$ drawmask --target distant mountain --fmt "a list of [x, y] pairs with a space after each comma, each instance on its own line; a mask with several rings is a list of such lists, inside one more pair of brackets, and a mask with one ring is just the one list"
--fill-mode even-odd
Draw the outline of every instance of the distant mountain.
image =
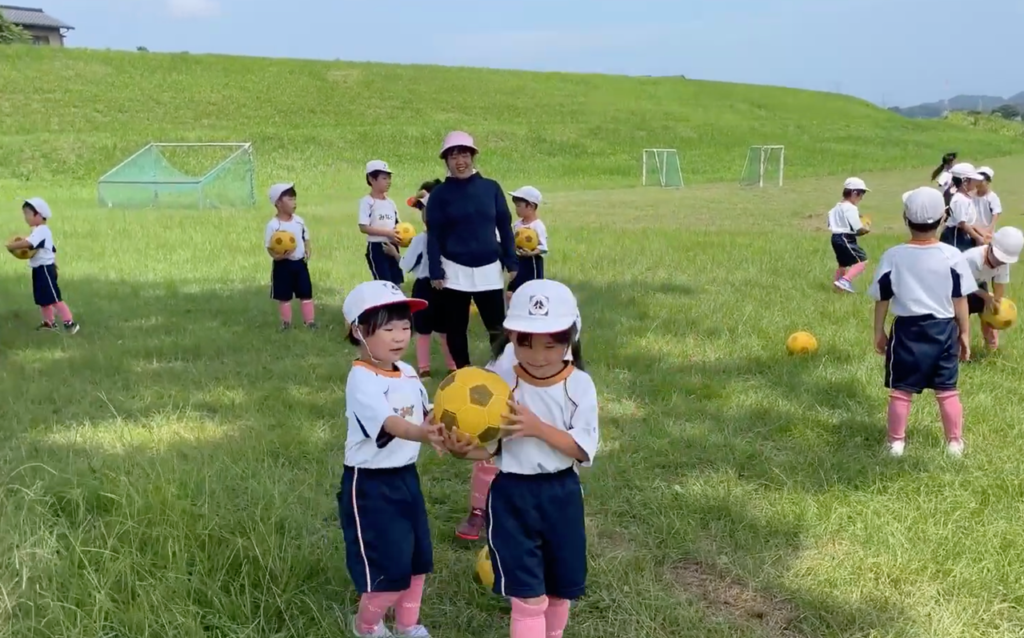
[[978, 111], [987, 112], [1005, 104], [1012, 104], [1024, 109], [1024, 91], [1007, 98], [993, 96], [971, 95], [957, 95], [946, 101], [931, 102], [908, 107], [890, 107], [889, 110], [911, 118], [940, 118], [946, 110], [955, 111]]

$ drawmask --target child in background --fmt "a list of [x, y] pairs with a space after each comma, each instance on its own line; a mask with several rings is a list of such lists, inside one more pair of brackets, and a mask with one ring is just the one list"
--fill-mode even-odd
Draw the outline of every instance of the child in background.
[[440, 324], [431, 305], [435, 297], [435, 290], [431, 285], [429, 277], [429, 266], [426, 252], [427, 238], [425, 211], [430, 191], [442, 181], [437, 179], [422, 184], [416, 196], [410, 197], [407, 201], [408, 205], [420, 211], [425, 230], [414, 237], [400, 261], [400, 266], [403, 271], [413, 274], [414, 278], [411, 297], [427, 302], [427, 307], [414, 313], [412, 318], [414, 330], [416, 334], [416, 353], [418, 370], [420, 377], [429, 377], [431, 373], [430, 367], [431, 333], [438, 335], [449, 372], [455, 371], [456, 367], [448, 349], [446, 336], [443, 332], [439, 332]]
[[[496, 441], [493, 449], [471, 446], [454, 433], [442, 431], [448, 449], [459, 457], [477, 460], [494, 457], [499, 469], [488, 495], [487, 521], [489, 552], [495, 576], [494, 593], [512, 599], [510, 635], [514, 638], [560, 638], [569, 620], [569, 602], [585, 594], [587, 567], [584, 503], [578, 468], [592, 463], [599, 444], [597, 392], [591, 377], [584, 371], [579, 339], [579, 312], [575, 297], [564, 284], [550, 280], [527, 281], [513, 295], [504, 324], [506, 332], [503, 340], [495, 343], [494, 354], [500, 364], [493, 368], [512, 388], [510, 436]], [[510, 341], [516, 355], [512, 361], [501, 355]]]
[[838, 290], [850, 293], [855, 292], [852, 283], [865, 269], [868, 261], [866, 254], [858, 243], [858, 238], [870, 232], [861, 222], [858, 205], [869, 190], [861, 178], [851, 177], [844, 182], [842, 200], [828, 213], [827, 220], [828, 229], [832, 234], [831, 243], [837, 262], [833, 284]]
[[942, 242], [955, 247], [962, 252], [985, 242], [984, 238], [977, 225], [977, 209], [971, 197], [978, 183], [984, 179], [971, 164], [960, 163], [953, 166], [950, 172], [952, 176], [948, 204], [948, 217], [940, 238]]
[[400, 286], [405, 280], [399, 264], [398, 238], [395, 229], [400, 221], [397, 206], [387, 195], [391, 185], [392, 173], [387, 163], [381, 160], [372, 160], [365, 165], [366, 182], [371, 192], [359, 201], [359, 230], [367, 236], [366, 260], [373, 279], [388, 281]]
[[981, 233], [985, 243], [990, 242], [995, 231], [999, 216], [1002, 212], [1001, 200], [991, 187], [991, 182], [994, 176], [994, 170], [984, 166], [977, 169], [977, 173], [984, 178], [977, 182], [973, 200], [977, 211], [977, 227]]
[[[1006, 284], [1010, 282], [1010, 264], [1017, 263], [1021, 251], [1024, 246], [1024, 233], [1013, 227], [1005, 227], [995, 232], [990, 243], [967, 250], [963, 254], [979, 289], [967, 297], [969, 314], [981, 314], [987, 309], [995, 309], [1004, 296]], [[991, 350], [998, 349], [998, 331], [982, 321], [981, 328], [987, 347]], [[989, 286], [990, 281], [992, 288], [989, 293]]]
[[[947, 444], [948, 454], [962, 456], [964, 446], [962, 435], [963, 408], [957, 388], [959, 361], [968, 361], [970, 354], [967, 297], [978, 288], [962, 253], [953, 247], [936, 241], [935, 234], [944, 216], [944, 199], [939, 191], [929, 187], [922, 187], [904, 194], [904, 218], [911, 235], [911, 241], [889, 249], [882, 256], [868, 293], [876, 301], [874, 316], [874, 344], [877, 352], [885, 355], [884, 386], [890, 389], [888, 409], [888, 445], [892, 456], [901, 456], [905, 448], [905, 433], [913, 394], [921, 394], [925, 388], [935, 391]], [[895, 317], [888, 338], [885, 333], [885, 319], [890, 309]]]
[[[270, 188], [268, 198], [277, 211], [265, 228], [265, 247], [273, 260], [271, 282], [271, 297], [278, 302], [282, 332], [292, 327], [292, 298], [300, 300], [300, 309], [304, 324], [310, 330], [316, 330], [312, 285], [307, 262], [311, 256], [311, 243], [307, 227], [303, 219], [295, 214], [297, 194], [293, 183], [279, 183]], [[272, 235], [279, 231], [287, 231], [296, 237], [296, 249], [282, 255], [275, 254], [270, 248]]]
[[[348, 341], [359, 348], [360, 357], [354, 362], [346, 383], [346, 414], [348, 425], [342, 482], [337, 496], [346, 549], [347, 568], [361, 600], [353, 624], [356, 637], [384, 638], [394, 635], [418, 638], [429, 638], [429, 633], [418, 621], [426, 574], [433, 571], [432, 548], [428, 518], [416, 465], [422, 443], [431, 442], [440, 452], [445, 447], [437, 426], [431, 423], [428, 393], [413, 369], [400, 360], [410, 342], [412, 313], [427, 306], [425, 301], [407, 298], [395, 284], [381, 280], [361, 283], [350, 292], [343, 303], [343, 314], [349, 325]], [[385, 629], [383, 617], [391, 607], [395, 610], [396, 634]]]
[[508, 299], [522, 285], [528, 281], [539, 279], [544, 279], [544, 255], [548, 252], [546, 227], [538, 216], [538, 208], [542, 201], [542, 196], [539, 190], [531, 186], [524, 186], [510, 193], [518, 219], [513, 225], [514, 232], [521, 228], [529, 228], [535, 231], [538, 237], [538, 245], [534, 250], [515, 249], [519, 265], [515, 277], [509, 284], [507, 288]]
[[958, 155], [955, 151], [945, 154], [942, 158], [939, 165], [932, 172], [931, 178], [936, 184], [940, 191], [946, 191], [951, 182], [951, 175], [950, 171], [956, 160]]
[[32, 284], [34, 301], [41, 311], [42, 321], [37, 330], [56, 330], [55, 315], [59, 313], [65, 330], [69, 335], [79, 332], [79, 326], [73, 319], [72, 313], [62, 298], [62, 294], [58, 284], [58, 267], [56, 261], [56, 249], [52, 233], [47, 223], [52, 215], [50, 207], [43, 199], [37, 197], [26, 200], [22, 206], [22, 212], [26, 223], [32, 230], [27, 238], [9, 242], [6, 246], [9, 251], [23, 249], [36, 250], [35, 254], [27, 262], [32, 271]]

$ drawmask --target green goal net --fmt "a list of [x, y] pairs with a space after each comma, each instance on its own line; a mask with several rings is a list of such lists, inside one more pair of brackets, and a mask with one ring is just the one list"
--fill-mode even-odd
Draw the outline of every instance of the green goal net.
[[98, 198], [101, 206], [113, 208], [161, 208], [194, 209], [251, 207], [255, 202], [255, 171], [252, 147], [250, 143], [151, 143], [102, 176], [98, 183]]
[[678, 153], [676, 149], [644, 149], [643, 153], [642, 182], [643, 186], [659, 186], [665, 188], [683, 188], [683, 181]]

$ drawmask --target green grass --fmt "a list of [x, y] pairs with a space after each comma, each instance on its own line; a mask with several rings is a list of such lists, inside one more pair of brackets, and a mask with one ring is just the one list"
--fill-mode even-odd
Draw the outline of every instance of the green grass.
[[[53, 202], [63, 290], [83, 329], [75, 337], [31, 332], [37, 318], [23, 262], [0, 260], [0, 636], [306, 637], [343, 635], [354, 602], [335, 514], [345, 432], [343, 387], [352, 351], [342, 341], [340, 304], [345, 291], [366, 276], [353, 221], [360, 163], [379, 154], [401, 168], [395, 199], [440, 167], [431, 160], [442, 132], [463, 123], [485, 141], [485, 168], [509, 187], [533, 181], [549, 196], [542, 213], [551, 233], [550, 274], [576, 290], [584, 312], [584, 348], [601, 396], [603, 449], [585, 476], [590, 544], [590, 594], [573, 611], [566, 637], [1011, 637], [1024, 633], [1022, 548], [1022, 347], [1019, 328], [1004, 334], [1002, 351], [962, 368], [968, 454], [957, 463], [944, 458], [934, 401], [926, 395], [914, 406], [907, 457], [896, 462], [883, 456], [885, 394], [880, 359], [871, 351], [871, 308], [864, 296], [839, 297], [828, 289], [833, 262], [822, 220], [847, 172], [859, 172], [873, 189], [861, 210], [874, 216], [876, 232], [862, 242], [873, 259], [901, 239], [898, 194], [927, 180], [927, 170], [877, 170], [928, 164], [949, 145], [995, 168], [1008, 223], [1020, 224], [1024, 162], [1016, 141], [938, 122], [911, 122], [843, 97], [705, 83], [300, 62], [25, 49], [0, 49], [0, 84], [7, 95], [35, 87], [37, 100], [0, 101], [0, 171], [30, 181], [0, 180], [6, 232], [22, 231], [15, 198], [39, 192]], [[149, 139], [238, 137], [255, 140], [263, 185], [281, 174], [304, 180], [299, 205], [314, 234], [313, 274], [323, 332], [278, 334], [260, 239], [269, 212], [129, 212], [98, 210], [92, 202], [93, 177]], [[421, 470], [435, 536], [436, 574], [429, 580], [423, 618], [439, 637], [507, 636], [507, 608], [471, 580], [475, 548], [455, 543], [451, 532], [467, 506], [469, 465], [423, 452]], [[787, 145], [787, 186], [758, 192], [714, 183], [678, 191], [631, 188], [640, 147], [671, 142], [709, 159], [694, 165], [695, 180], [732, 179], [757, 131]], [[815, 358], [786, 357], [784, 338], [799, 328], [814, 331], [823, 347]], [[445, 86], [480, 100], [474, 105], [426, 101]], [[483, 361], [483, 333], [474, 325], [475, 358]], [[762, 121], [740, 111], [767, 109]], [[751, 102], [724, 108], [738, 94]]]

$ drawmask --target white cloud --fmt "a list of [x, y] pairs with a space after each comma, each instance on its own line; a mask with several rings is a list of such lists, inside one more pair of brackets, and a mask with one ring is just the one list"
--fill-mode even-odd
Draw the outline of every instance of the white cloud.
[[213, 17], [219, 15], [221, 11], [219, 0], [167, 0], [167, 7], [171, 15], [176, 18], [202, 18]]

